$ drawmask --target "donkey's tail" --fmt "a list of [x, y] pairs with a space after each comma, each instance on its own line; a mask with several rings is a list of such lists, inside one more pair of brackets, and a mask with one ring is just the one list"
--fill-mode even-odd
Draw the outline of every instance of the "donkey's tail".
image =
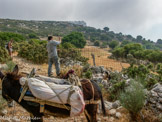
[[97, 90], [100, 97], [102, 110], [104, 116], [106, 116], [106, 107], [105, 109], [104, 99], [103, 98], [101, 89], [95, 81], [91, 80], [91, 81]]
[[103, 115], [106, 116], [106, 110], [103, 97], [101, 92], [100, 96], [101, 100], [101, 104]]

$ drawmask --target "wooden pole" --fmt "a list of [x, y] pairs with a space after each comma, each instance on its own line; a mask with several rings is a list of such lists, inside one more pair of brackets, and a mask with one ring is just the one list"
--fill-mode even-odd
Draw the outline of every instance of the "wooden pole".
[[92, 52], [91, 54], [93, 61], [93, 65], [96, 66], [95, 60], [95, 56]]

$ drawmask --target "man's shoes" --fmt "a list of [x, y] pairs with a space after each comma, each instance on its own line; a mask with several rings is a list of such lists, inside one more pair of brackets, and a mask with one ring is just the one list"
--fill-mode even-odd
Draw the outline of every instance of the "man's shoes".
[[54, 78], [54, 75], [50, 74], [52, 75], [48, 75], [48, 77]]
[[61, 78], [61, 74], [60, 72], [57, 76], [57, 78]]

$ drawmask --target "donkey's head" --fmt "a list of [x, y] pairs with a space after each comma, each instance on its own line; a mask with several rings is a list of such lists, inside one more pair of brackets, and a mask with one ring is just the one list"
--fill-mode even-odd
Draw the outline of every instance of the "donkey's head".
[[7, 100], [8, 102], [12, 100], [12, 99], [17, 100], [19, 96], [19, 92], [21, 87], [19, 83], [20, 76], [18, 74], [18, 66], [16, 65], [11, 73], [7, 73], [5, 76], [0, 70], [0, 77], [2, 81], [2, 94], [3, 98]]

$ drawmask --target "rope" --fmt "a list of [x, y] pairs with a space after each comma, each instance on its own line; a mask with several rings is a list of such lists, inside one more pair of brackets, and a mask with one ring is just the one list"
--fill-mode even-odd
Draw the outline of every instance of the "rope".
[[94, 88], [92, 83], [90, 82], [92, 81], [89, 81], [91, 85], [92, 91], [92, 95], [93, 95], [91, 100], [94, 100]]
[[85, 108], [84, 112], [85, 114], [89, 119], [90, 121], [91, 119], [91, 118], [89, 114]]

